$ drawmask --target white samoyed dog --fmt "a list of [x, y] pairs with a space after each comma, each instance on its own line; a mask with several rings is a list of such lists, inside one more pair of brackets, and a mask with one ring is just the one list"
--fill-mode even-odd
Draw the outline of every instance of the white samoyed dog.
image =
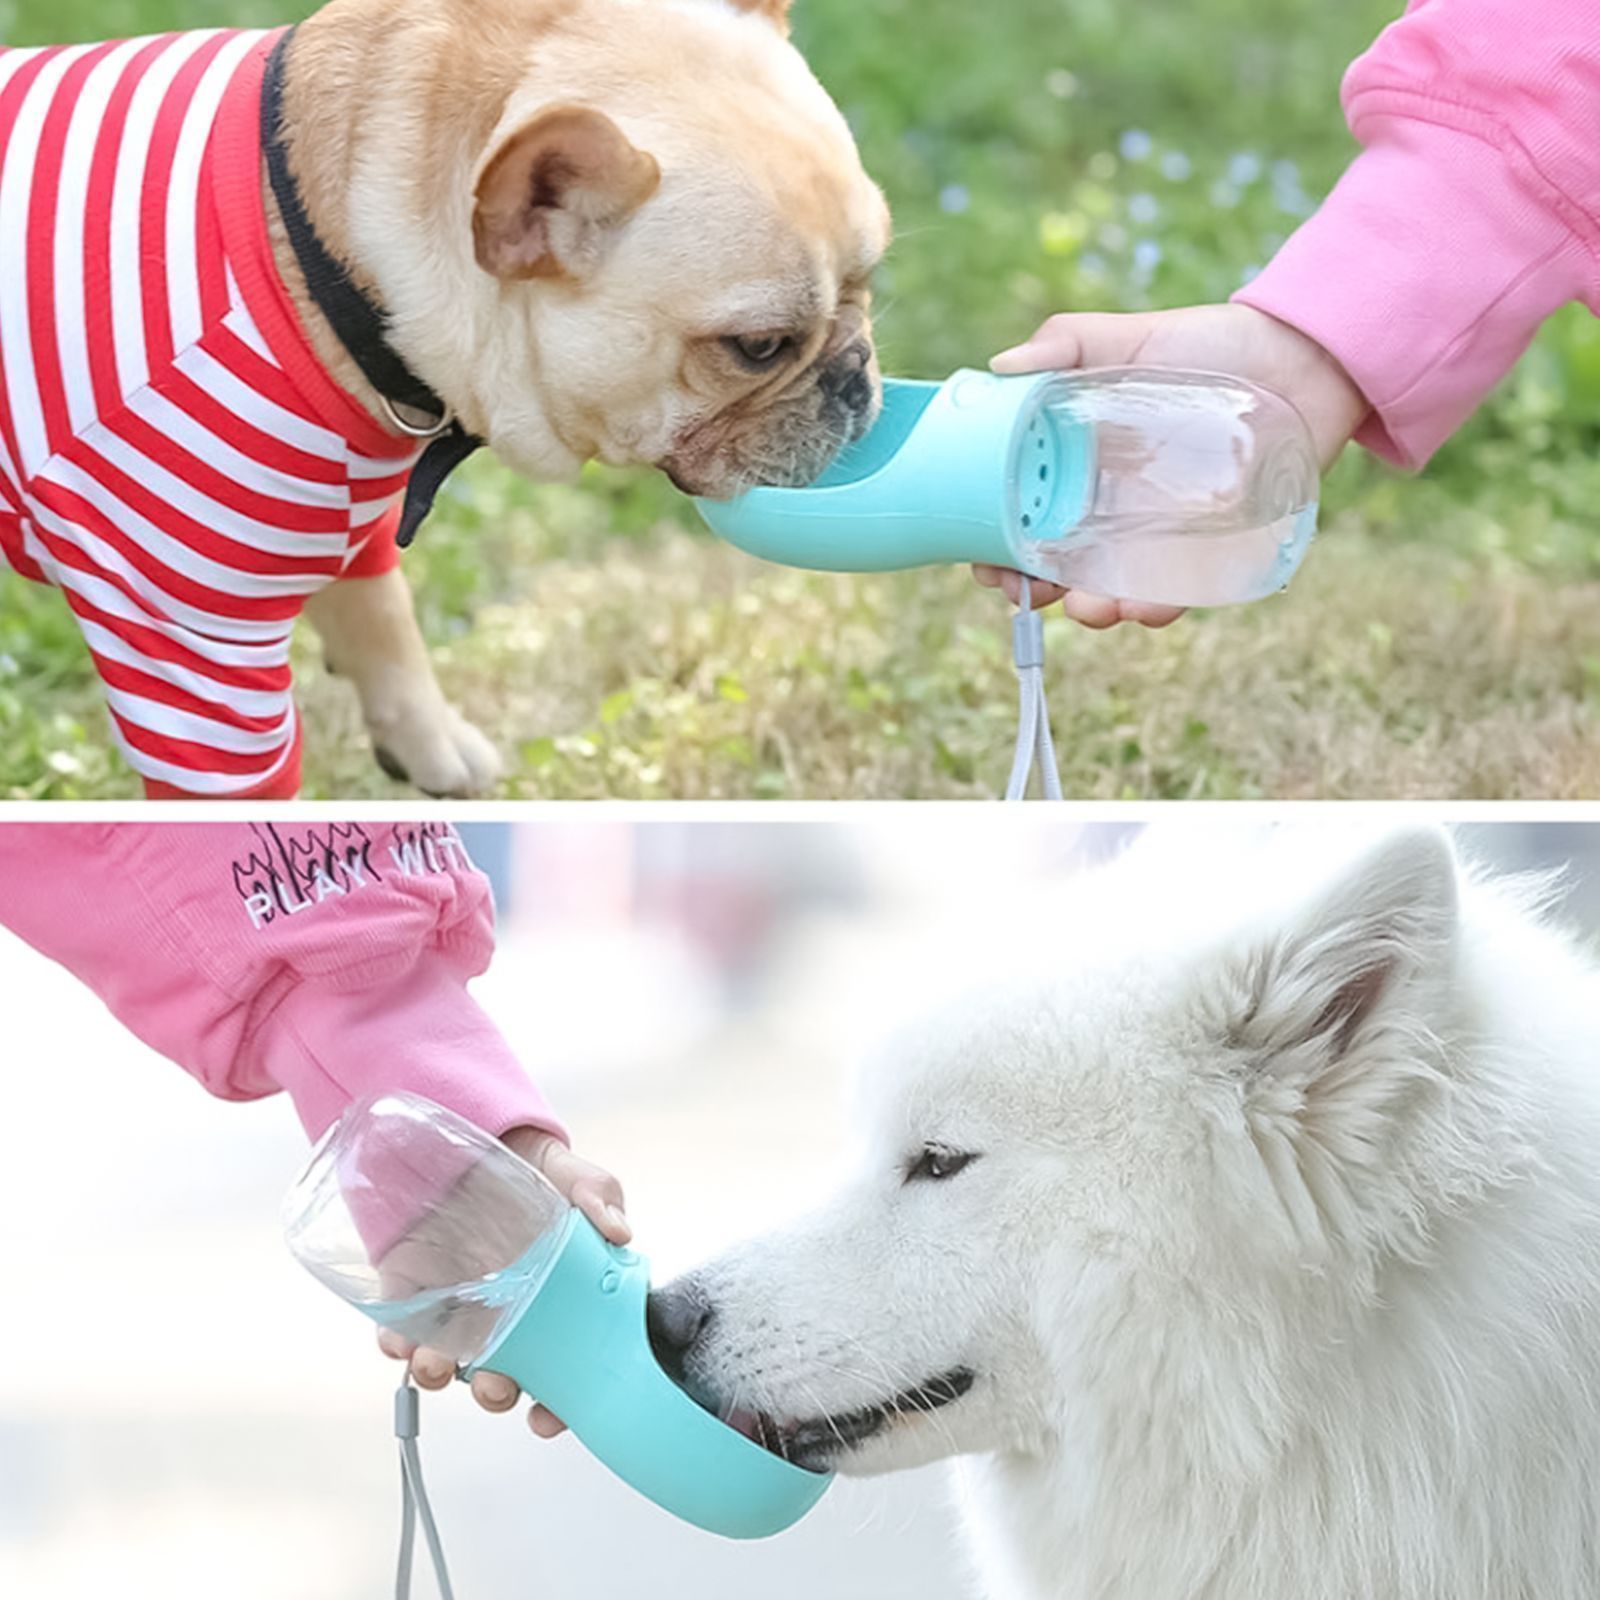
[[1004, 958], [981, 929], [969, 993], [942, 997], [876, 1055], [861, 1080], [861, 1167], [830, 1204], [667, 1285], [650, 1304], [656, 1349], [699, 1399], [801, 1465], [873, 1474], [956, 1454], [978, 1592], [995, 1600], [1564, 1600], [1600, 1596], [1600, 974], [1590, 956], [1548, 920], [1549, 883], [1494, 879], [1463, 864], [1442, 830], [1363, 831], [1312, 824], [1264, 839], [1220, 826], [1181, 826], [1060, 890], [1052, 923]]

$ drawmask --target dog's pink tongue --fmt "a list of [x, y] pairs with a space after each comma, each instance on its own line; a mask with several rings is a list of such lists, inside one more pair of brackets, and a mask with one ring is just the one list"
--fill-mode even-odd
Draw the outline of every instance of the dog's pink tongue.
[[753, 1441], [760, 1443], [762, 1427], [760, 1413], [735, 1407], [724, 1409], [720, 1420]]

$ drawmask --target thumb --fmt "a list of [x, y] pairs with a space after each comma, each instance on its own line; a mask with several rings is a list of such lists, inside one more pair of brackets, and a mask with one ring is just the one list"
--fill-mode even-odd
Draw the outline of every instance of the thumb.
[[612, 1244], [625, 1245], [631, 1240], [632, 1231], [625, 1214], [622, 1190], [616, 1179], [608, 1174], [596, 1173], [579, 1178], [569, 1190], [568, 1199]]
[[990, 362], [991, 370], [1001, 375], [1076, 368], [1134, 364], [1150, 330], [1145, 314], [1065, 313], [1051, 316], [1024, 342], [999, 353]]

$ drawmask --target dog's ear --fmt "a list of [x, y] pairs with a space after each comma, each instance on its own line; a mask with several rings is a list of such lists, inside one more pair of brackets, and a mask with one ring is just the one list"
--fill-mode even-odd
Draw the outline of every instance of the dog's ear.
[[786, 38], [790, 32], [789, 19], [791, 0], [727, 0], [735, 9], [761, 16], [772, 23]]
[[1353, 1198], [1384, 1164], [1406, 1103], [1440, 1078], [1437, 997], [1454, 961], [1458, 923], [1458, 869], [1452, 845], [1442, 828], [1408, 827], [1371, 843], [1333, 883], [1284, 922], [1231, 958], [1224, 979], [1227, 1044], [1243, 1075], [1244, 1104], [1253, 1140], [1301, 1237], [1355, 1224]]
[[484, 165], [476, 182], [473, 227], [476, 260], [486, 272], [503, 279], [582, 277], [600, 261], [611, 232], [649, 198], [659, 186], [660, 172], [655, 158], [635, 147], [612, 120], [597, 110], [576, 105], [548, 107], [503, 140]]
[[1431, 969], [1452, 944], [1457, 915], [1457, 874], [1453, 847], [1443, 829], [1410, 825], [1371, 844], [1328, 889], [1252, 953], [1248, 1005], [1234, 1025], [1240, 1040], [1261, 1049], [1315, 1045], [1335, 1055], [1347, 1051], [1407, 981]]

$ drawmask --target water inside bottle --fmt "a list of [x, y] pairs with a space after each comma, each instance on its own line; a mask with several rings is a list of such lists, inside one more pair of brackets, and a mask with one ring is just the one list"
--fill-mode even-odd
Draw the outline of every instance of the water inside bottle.
[[1062, 397], [1045, 406], [1019, 473], [1029, 492], [1020, 502], [1025, 570], [1062, 584], [1117, 598], [1185, 606], [1223, 605], [1261, 599], [1282, 589], [1293, 575], [1314, 531], [1320, 478], [1305, 423], [1285, 400], [1256, 386], [1216, 375], [1122, 369], [1078, 375], [1063, 381]]
[[284, 1225], [289, 1248], [314, 1277], [379, 1325], [466, 1362], [474, 1361], [517, 1317], [555, 1264], [577, 1215], [543, 1176], [489, 1134], [421, 1096], [389, 1091], [352, 1104], [322, 1138], [284, 1202]]
[[1040, 539], [1032, 548], [1030, 565], [1035, 575], [1072, 588], [1109, 596], [1183, 606], [1215, 606], [1258, 600], [1282, 590], [1294, 575], [1315, 528], [1317, 502], [1255, 526], [1156, 525], [1143, 528], [1122, 526], [1115, 537], [1084, 538], [1069, 532], [1058, 540]]
[[462, 1364], [470, 1364], [491, 1348], [519, 1316], [540, 1285], [550, 1252], [544, 1245], [501, 1270], [474, 1281], [423, 1290], [404, 1298], [376, 1301], [359, 1307], [373, 1320], [416, 1344], [440, 1351]]

